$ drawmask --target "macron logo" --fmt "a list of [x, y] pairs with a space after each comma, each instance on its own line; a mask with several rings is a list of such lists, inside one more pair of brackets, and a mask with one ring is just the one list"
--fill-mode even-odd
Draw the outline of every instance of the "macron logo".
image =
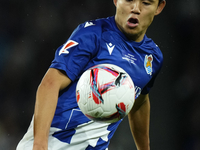
[[114, 49], [115, 45], [114, 45], [111, 43], [108, 44], [106, 43], [110, 56], [111, 55]]
[[93, 22], [86, 22], [84, 28], [95, 25]]
[[64, 44], [62, 48], [59, 52], [59, 55], [64, 54], [69, 54], [69, 53], [68, 49], [75, 46], [79, 44], [79, 43], [76, 42], [72, 40], [68, 40], [70, 41], [66, 41], [68, 42]]

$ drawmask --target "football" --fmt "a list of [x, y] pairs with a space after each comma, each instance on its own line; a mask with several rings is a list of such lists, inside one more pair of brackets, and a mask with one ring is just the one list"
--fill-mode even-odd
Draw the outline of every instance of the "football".
[[111, 64], [100, 64], [88, 69], [83, 73], [78, 81], [76, 88], [76, 99], [79, 107], [82, 112], [86, 116], [90, 119], [95, 121], [109, 123], [113, 123], [125, 117], [129, 112], [134, 105], [135, 97], [135, 91], [134, 84], [130, 76], [123, 69], [118, 66]]

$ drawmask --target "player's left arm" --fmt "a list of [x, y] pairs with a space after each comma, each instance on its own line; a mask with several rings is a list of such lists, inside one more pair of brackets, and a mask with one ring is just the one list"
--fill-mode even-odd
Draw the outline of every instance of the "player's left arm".
[[140, 95], [135, 101], [135, 103], [132, 109], [128, 115], [129, 123], [132, 134], [134, 138], [137, 149], [138, 150], [150, 150], [149, 130], [150, 114], [150, 109], [149, 94], [145, 94], [147, 95]]

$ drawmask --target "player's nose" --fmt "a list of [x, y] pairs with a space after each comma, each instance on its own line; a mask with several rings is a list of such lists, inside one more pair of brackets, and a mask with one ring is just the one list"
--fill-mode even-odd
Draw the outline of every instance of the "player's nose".
[[138, 2], [134, 2], [133, 4], [132, 2], [131, 8], [131, 12], [135, 14], [140, 14], [141, 10], [140, 9], [140, 3]]

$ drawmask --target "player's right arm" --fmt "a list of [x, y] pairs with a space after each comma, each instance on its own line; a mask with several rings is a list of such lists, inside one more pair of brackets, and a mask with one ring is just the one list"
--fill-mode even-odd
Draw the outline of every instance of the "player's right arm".
[[41, 83], [38, 88], [36, 96], [35, 110], [34, 115], [34, 139], [33, 150], [47, 150], [48, 148], [48, 143], [49, 131], [53, 118], [56, 109], [59, 91], [67, 87], [71, 82], [71, 81], [65, 74], [58, 70], [53, 68], [50, 68], [45, 75], [41, 82]]

